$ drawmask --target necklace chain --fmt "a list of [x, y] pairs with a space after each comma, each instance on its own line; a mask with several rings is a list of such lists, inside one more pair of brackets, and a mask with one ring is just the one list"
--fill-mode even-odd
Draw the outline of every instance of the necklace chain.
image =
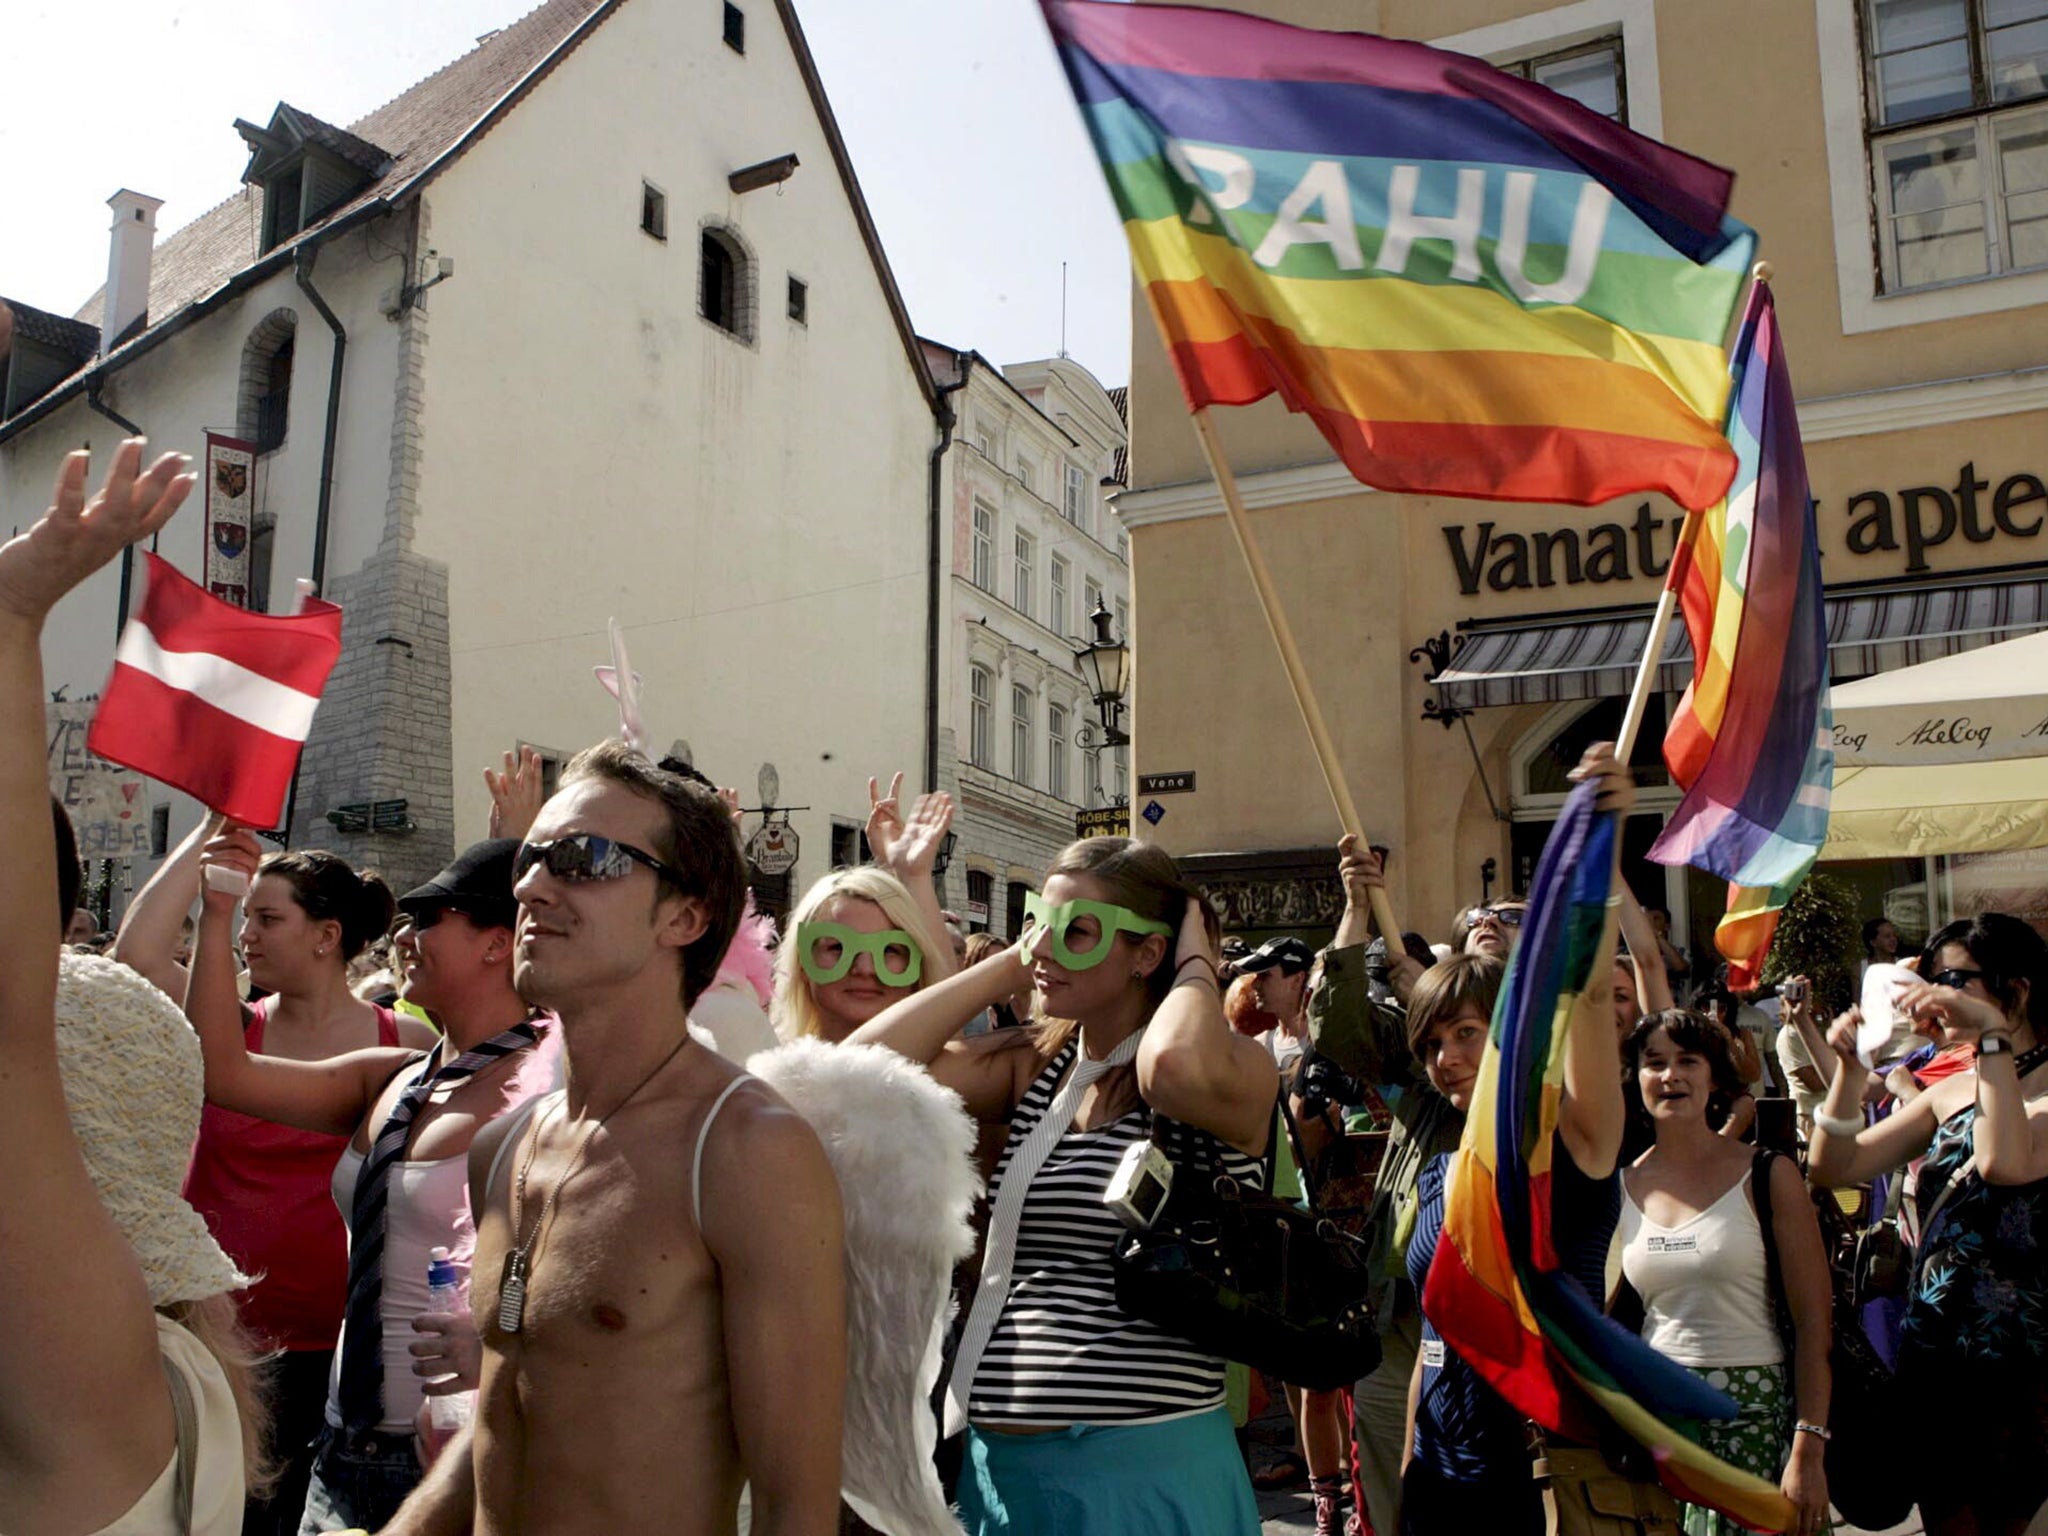
[[[523, 1325], [527, 1285], [532, 1259], [549, 1227], [550, 1219], [560, 1193], [580, 1169], [591, 1142], [607, 1122], [634, 1100], [690, 1043], [687, 1033], [623, 1098], [594, 1123], [580, 1139], [568, 1165], [544, 1201], [530, 1236], [507, 1253], [501, 1278], [498, 1324], [505, 1333], [519, 1333]], [[523, 1204], [528, 1177], [538, 1149], [544, 1115], [535, 1121], [512, 1193], [511, 1216], [515, 1240], [523, 1224]]]

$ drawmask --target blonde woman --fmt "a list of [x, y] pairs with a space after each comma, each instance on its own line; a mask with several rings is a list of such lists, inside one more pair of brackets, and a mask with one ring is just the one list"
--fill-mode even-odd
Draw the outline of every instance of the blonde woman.
[[0, 1077], [0, 1335], [0, 1530], [18, 1533], [227, 1536], [240, 1529], [245, 1483], [261, 1473], [251, 1452], [262, 1416], [229, 1292], [245, 1281], [177, 1191], [201, 1109], [203, 1071], [197, 1044], [174, 1004], [125, 966], [89, 955], [58, 954], [79, 890], [79, 865], [68, 819], [48, 794], [40, 640], [44, 619], [59, 600], [122, 549], [164, 525], [192, 487], [187, 460], [168, 454], [143, 475], [141, 440], [121, 444], [104, 487], [86, 501], [87, 453], [68, 456], [49, 513], [0, 549], [0, 820], [9, 854], [0, 864]]
[[950, 795], [923, 795], [906, 823], [898, 812], [899, 773], [885, 798], [870, 779], [871, 814], [866, 832], [876, 863], [835, 870], [812, 885], [790, 915], [776, 958], [772, 1019], [784, 1040], [807, 1036], [838, 1043], [892, 1003], [954, 973], [954, 955], [930, 874], [954, 810]]

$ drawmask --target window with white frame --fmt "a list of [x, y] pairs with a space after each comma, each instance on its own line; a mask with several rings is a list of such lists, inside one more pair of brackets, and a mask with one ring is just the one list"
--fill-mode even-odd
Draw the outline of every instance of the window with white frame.
[[1034, 581], [1036, 542], [1029, 534], [1019, 531], [1014, 535], [1013, 562], [1013, 604], [1022, 614], [1031, 615], [1034, 611]]
[[1063, 800], [1068, 798], [1067, 765], [1068, 712], [1056, 702], [1048, 705], [1048, 765], [1047, 788], [1050, 795]]
[[1086, 491], [1086, 473], [1080, 466], [1069, 464], [1065, 470], [1065, 491], [1064, 514], [1069, 521], [1077, 526], [1083, 526]]
[[1094, 611], [1103, 605], [1104, 592], [1100, 583], [1093, 578], [1089, 578], [1084, 582], [1083, 611], [1080, 617], [1081, 625], [1085, 627]]
[[1129, 561], [1129, 540], [1127, 532], [1119, 531], [1116, 536], [1115, 545], [1118, 558], [1121, 563], [1128, 565]]
[[991, 593], [995, 592], [994, 559], [996, 514], [993, 508], [977, 501], [973, 509], [972, 553], [970, 574], [974, 585]]
[[1115, 636], [1118, 641], [1129, 645], [1128, 604], [1124, 598], [1118, 598], [1114, 604], [1115, 622]]
[[1612, 36], [1501, 65], [1503, 71], [1537, 82], [1616, 122], [1627, 124], [1626, 96], [1621, 37]]
[[1057, 635], [1065, 637], [1070, 633], [1068, 626], [1067, 601], [1070, 576], [1069, 561], [1055, 554], [1050, 562], [1048, 627]]
[[1032, 735], [1033, 692], [1027, 685], [1014, 684], [1012, 690], [1012, 777], [1021, 783], [1031, 783], [1033, 778]]
[[1129, 777], [1128, 748], [1114, 748], [1110, 754], [1114, 761], [1114, 774], [1115, 798], [1117, 803], [1127, 803], [1129, 798]]
[[1894, 292], [2048, 266], [2048, 0], [1863, 0], [1863, 40], [1871, 163], [1875, 182], [1880, 270], [1884, 291]]
[[970, 761], [977, 767], [992, 768], [992, 724], [993, 676], [988, 667], [970, 664]]
[[1033, 468], [1029, 458], [1020, 452], [1015, 461], [1015, 474], [1023, 489], [1029, 492], [1034, 492]]

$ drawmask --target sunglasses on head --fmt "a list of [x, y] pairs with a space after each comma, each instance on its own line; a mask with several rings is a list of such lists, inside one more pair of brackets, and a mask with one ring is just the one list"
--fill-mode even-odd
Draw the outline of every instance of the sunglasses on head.
[[1034, 945], [1040, 932], [1050, 931], [1052, 959], [1068, 971], [1085, 971], [1109, 958], [1117, 932], [1173, 937], [1175, 930], [1171, 925], [1146, 918], [1122, 906], [1079, 898], [1053, 906], [1040, 893], [1026, 892], [1024, 906], [1025, 924], [1021, 939], [1027, 949]]
[[654, 856], [629, 844], [587, 833], [575, 833], [547, 842], [525, 842], [515, 855], [514, 880], [522, 879], [535, 865], [544, 866], [551, 876], [567, 884], [611, 881], [627, 877], [637, 863], [686, 891], [689, 883], [683, 875]]
[[1503, 927], [1516, 928], [1522, 925], [1527, 909], [1521, 906], [1488, 907], [1468, 910], [1464, 920], [1464, 931], [1469, 933], [1483, 917], [1491, 917]]
[[827, 985], [847, 976], [860, 954], [871, 954], [875, 978], [888, 987], [901, 989], [915, 986], [921, 977], [923, 955], [909, 932], [894, 928], [867, 934], [835, 922], [812, 920], [797, 925], [798, 958], [805, 973], [814, 984]]

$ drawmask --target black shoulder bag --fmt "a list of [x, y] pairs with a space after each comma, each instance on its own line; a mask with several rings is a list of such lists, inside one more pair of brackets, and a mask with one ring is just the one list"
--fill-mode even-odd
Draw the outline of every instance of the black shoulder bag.
[[[1897, 1474], [1898, 1423], [1892, 1375], [1864, 1333], [1848, 1280], [1838, 1267], [1831, 1265], [1831, 1394], [1828, 1426], [1832, 1435], [1823, 1452], [1830, 1499], [1848, 1523], [1865, 1529], [1882, 1530], [1901, 1523], [1912, 1510], [1912, 1496]], [[1770, 1184], [1771, 1164], [1779, 1154], [1760, 1148], [1752, 1160], [1751, 1187], [1764, 1247], [1767, 1277], [1777, 1330], [1783, 1342], [1788, 1380], [1796, 1386], [1796, 1333], [1783, 1282], [1773, 1223]]]
[[[1176, 1333], [1203, 1351], [1262, 1370], [1290, 1385], [1317, 1391], [1349, 1385], [1377, 1367], [1381, 1354], [1377, 1322], [1369, 1299], [1370, 1275], [1368, 1247], [1322, 1215], [1311, 1171], [1300, 1168], [1308, 1209], [1243, 1184], [1224, 1170], [1212, 1136], [1189, 1127], [1192, 1153], [1178, 1153], [1166, 1138], [1167, 1118], [1151, 1113], [1150, 1139], [1174, 1164], [1173, 1187], [1152, 1228], [1123, 1235], [1113, 1254], [1116, 1300], [1122, 1311]], [[1284, 1091], [1279, 1101], [1291, 1136], [1295, 1129]]]

